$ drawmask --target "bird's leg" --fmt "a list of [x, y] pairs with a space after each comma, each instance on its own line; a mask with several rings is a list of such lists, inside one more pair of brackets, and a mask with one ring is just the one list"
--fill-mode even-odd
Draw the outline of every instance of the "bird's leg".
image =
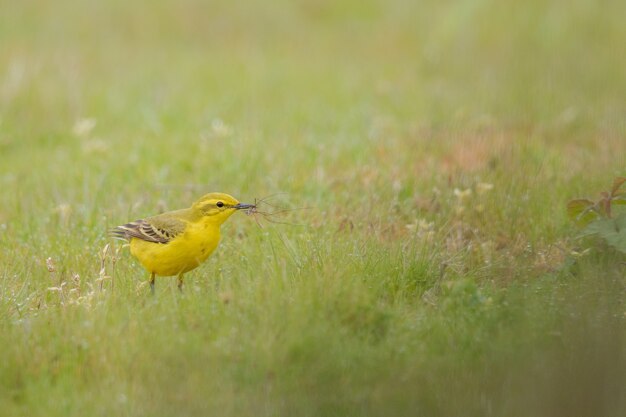
[[151, 293], [154, 294], [155, 290], [155, 273], [153, 272], [152, 271], [149, 282], [150, 284]]
[[180, 292], [182, 293], [183, 281], [183, 273], [180, 273], [177, 278], [177, 285]]

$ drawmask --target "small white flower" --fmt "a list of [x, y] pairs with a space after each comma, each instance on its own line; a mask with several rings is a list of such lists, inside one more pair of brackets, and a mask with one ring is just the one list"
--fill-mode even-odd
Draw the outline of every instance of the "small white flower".
[[88, 135], [93, 129], [96, 125], [96, 120], [92, 118], [83, 118], [85, 119], [80, 119], [76, 121], [72, 129], [74, 134], [79, 137], [84, 137]]
[[59, 214], [60, 217], [65, 220], [69, 217], [72, 211], [72, 206], [66, 203], [62, 203], [55, 207], [54, 211]]
[[212, 120], [211, 126], [212, 132], [217, 136], [223, 137], [231, 135], [233, 129], [222, 121], [222, 120], [217, 118]]
[[56, 268], [55, 267], [54, 262], [51, 257], [50, 257], [46, 259], [46, 266], [49, 272], [55, 272]]
[[453, 190], [455, 196], [461, 201], [465, 200], [466, 199], [471, 196], [472, 192], [473, 191], [469, 188], [464, 190], [460, 190], [457, 188], [455, 188], [454, 191]]
[[428, 222], [427, 220], [423, 219], [419, 219], [419, 222], [418, 220], [417, 224], [420, 230], [427, 231], [433, 230], [434, 226], [434, 222]]
[[476, 186], [476, 190], [478, 194], [483, 194], [487, 192], [492, 190], [494, 187], [494, 185], [490, 183], [478, 183]]

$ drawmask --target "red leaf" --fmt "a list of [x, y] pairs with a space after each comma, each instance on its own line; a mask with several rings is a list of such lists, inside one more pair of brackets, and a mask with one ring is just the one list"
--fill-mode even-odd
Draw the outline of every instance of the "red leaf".
[[613, 186], [611, 191], [611, 195], [615, 195], [619, 189], [626, 181], [626, 177], [617, 177], [614, 179]]

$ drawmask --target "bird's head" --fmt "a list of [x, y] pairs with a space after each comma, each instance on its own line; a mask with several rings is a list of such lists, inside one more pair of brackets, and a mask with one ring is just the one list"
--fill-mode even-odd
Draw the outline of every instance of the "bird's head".
[[210, 193], [203, 196], [192, 205], [192, 209], [199, 212], [203, 216], [210, 217], [215, 220], [217, 224], [221, 224], [231, 216], [237, 210], [254, 208], [254, 204], [243, 204], [233, 197], [224, 193]]

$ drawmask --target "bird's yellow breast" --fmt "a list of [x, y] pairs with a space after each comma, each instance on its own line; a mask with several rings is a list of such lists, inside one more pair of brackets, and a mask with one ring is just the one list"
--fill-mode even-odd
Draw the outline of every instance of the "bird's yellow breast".
[[220, 238], [220, 228], [209, 221], [204, 222], [188, 223], [183, 233], [165, 244], [149, 242], [133, 237], [130, 242], [130, 251], [148, 271], [160, 276], [171, 276], [187, 272], [195, 268], [205, 261], [212, 252], [217, 248]]

